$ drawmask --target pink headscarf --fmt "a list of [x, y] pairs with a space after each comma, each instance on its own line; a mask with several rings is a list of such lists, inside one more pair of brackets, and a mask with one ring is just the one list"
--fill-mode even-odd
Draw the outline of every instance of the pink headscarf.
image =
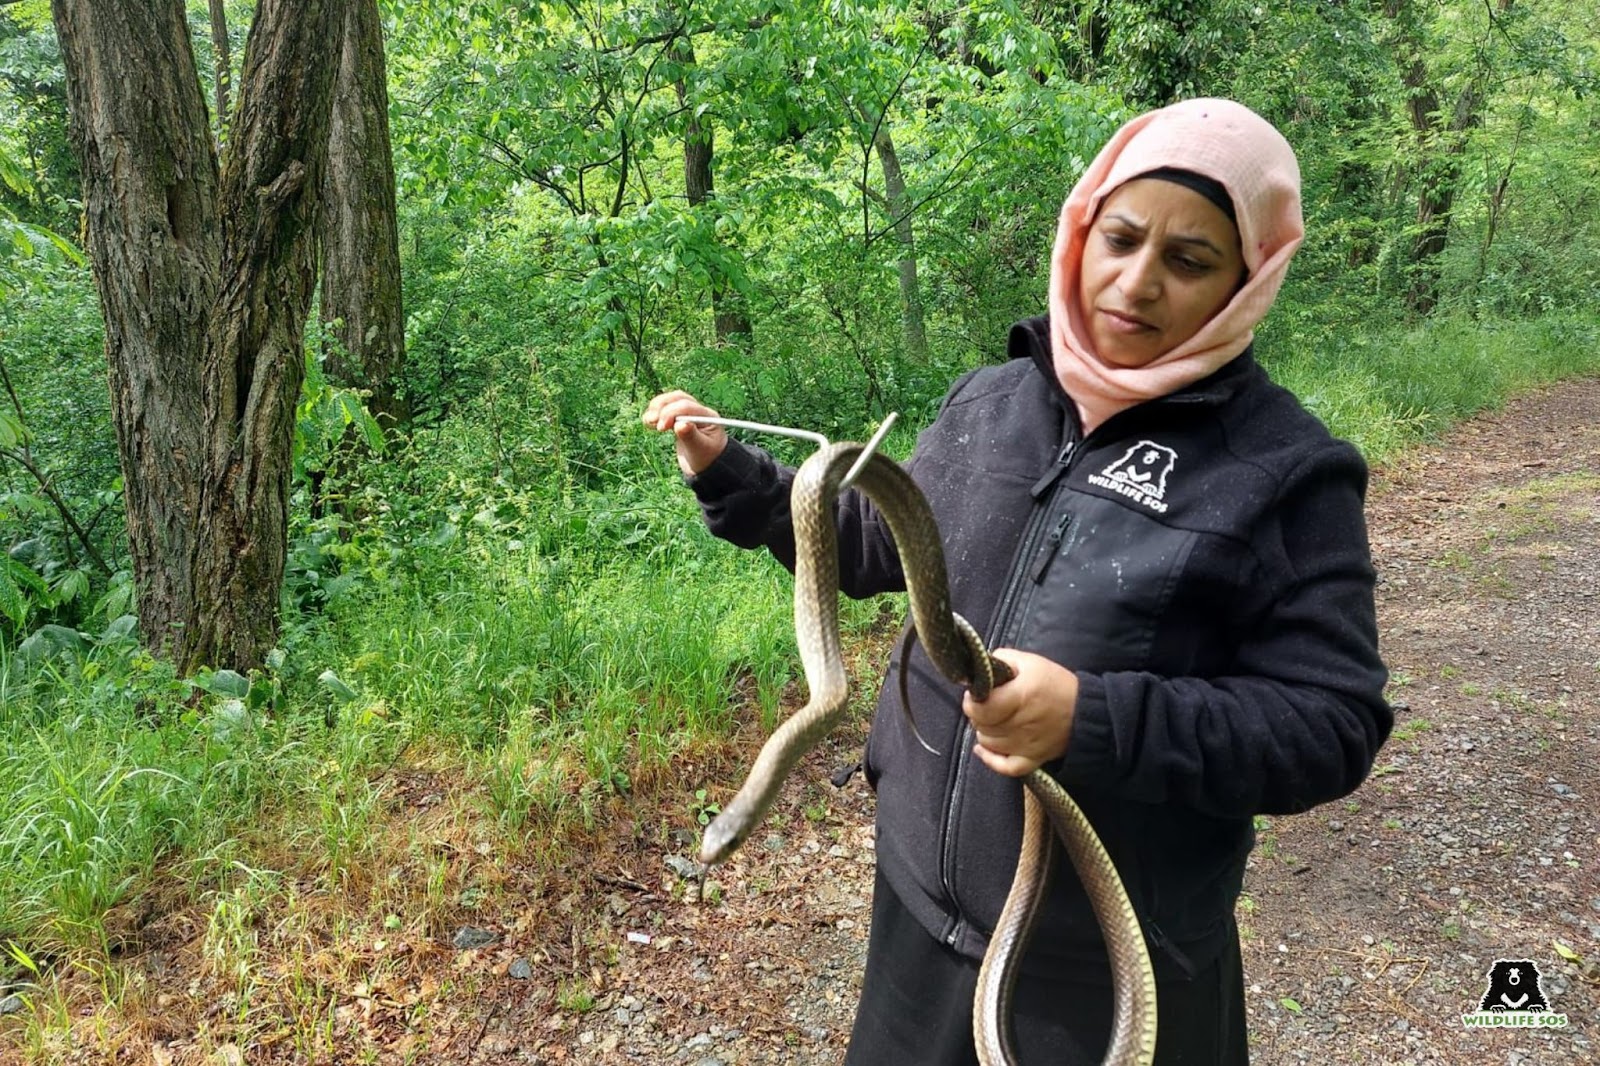
[[[1062, 210], [1051, 265], [1049, 301], [1054, 371], [1078, 407], [1086, 433], [1124, 408], [1171, 393], [1207, 376], [1245, 350], [1280, 288], [1290, 260], [1303, 237], [1298, 164], [1290, 145], [1272, 125], [1241, 104], [1221, 99], [1195, 99], [1141, 115], [1123, 126], [1108, 142], [1073, 189]], [[1228, 192], [1236, 212], [1248, 282], [1192, 338], [1141, 368], [1122, 368], [1102, 361], [1094, 351], [1078, 300], [1079, 270], [1088, 232], [1105, 198], [1127, 181], [1164, 166], [1189, 170], [1219, 182]]]

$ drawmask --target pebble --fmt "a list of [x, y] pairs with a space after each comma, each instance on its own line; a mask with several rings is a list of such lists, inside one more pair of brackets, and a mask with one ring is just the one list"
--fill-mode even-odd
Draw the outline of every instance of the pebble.
[[12, 994], [0, 999], [0, 1015], [6, 1015], [21, 1012], [25, 1006], [20, 995]]
[[532, 968], [530, 962], [525, 958], [518, 958], [511, 963], [507, 975], [516, 980], [529, 980], [532, 975]]
[[486, 946], [495, 942], [499, 939], [498, 934], [486, 929], [469, 926], [463, 926], [456, 931], [452, 938], [452, 946], [458, 950], [467, 950]]
[[679, 877], [687, 879], [696, 877], [700, 872], [700, 864], [680, 855], [673, 854], [665, 856], [665, 864]]

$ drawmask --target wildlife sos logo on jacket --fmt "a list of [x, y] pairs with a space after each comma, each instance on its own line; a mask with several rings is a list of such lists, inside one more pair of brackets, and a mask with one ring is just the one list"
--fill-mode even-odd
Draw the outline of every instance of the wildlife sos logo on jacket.
[[1567, 1015], [1551, 1013], [1542, 985], [1539, 969], [1531, 959], [1498, 959], [1487, 975], [1487, 989], [1479, 1001], [1477, 1012], [1462, 1015], [1463, 1023], [1469, 1027], [1561, 1027], [1567, 1024]]
[[1168, 509], [1166, 498], [1169, 478], [1179, 457], [1173, 448], [1146, 440], [1140, 440], [1127, 449], [1125, 453], [1097, 474], [1090, 474], [1086, 481], [1096, 487], [1109, 490], [1134, 500], [1159, 514], [1164, 514]]

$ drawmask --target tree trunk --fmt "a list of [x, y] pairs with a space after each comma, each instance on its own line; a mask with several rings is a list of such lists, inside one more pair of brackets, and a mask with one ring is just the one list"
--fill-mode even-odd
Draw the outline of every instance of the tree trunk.
[[317, 194], [324, 166], [332, 79], [344, 0], [262, 0], [250, 33], [229, 150], [219, 172], [181, 0], [53, 0], [52, 8], [67, 74], [71, 134], [83, 173], [87, 238], [101, 304], [143, 640], [190, 674], [203, 665], [248, 669], [259, 664], [276, 637], [279, 588], [283, 576], [294, 414], [303, 372], [303, 329], [311, 294]]
[[216, 108], [215, 118], [217, 142], [220, 146], [225, 139], [228, 119], [231, 70], [231, 60], [225, 6], [225, 0], [209, 0], [209, 11], [214, 60]]
[[105, 341], [133, 570], [145, 640], [154, 647], [185, 639], [179, 630], [192, 600], [200, 485], [205, 453], [201, 382], [208, 318], [220, 288], [219, 174], [182, 3], [172, 0], [94, 3], [89, 0], [54, 0], [52, 8], [67, 76], [70, 135], [81, 169], [87, 243], [105, 323]]
[[923, 306], [921, 300], [910, 202], [899, 162], [887, 124], [879, 124], [874, 143], [885, 182], [885, 198], [901, 250], [898, 266], [905, 350], [908, 357], [917, 362], [926, 361], [927, 353]]
[[395, 180], [389, 131], [387, 86], [381, 21], [376, 0], [348, 0], [329, 134], [328, 166], [322, 192], [323, 236], [321, 315], [324, 322], [341, 321], [334, 333], [342, 349], [325, 364], [332, 380], [369, 391], [368, 407], [386, 430], [409, 423], [409, 408], [398, 387], [405, 360], [404, 321], [397, 230]]
[[[700, 208], [709, 203], [714, 206], [714, 184], [713, 173], [714, 133], [708, 117], [694, 114], [691, 110], [685, 127], [684, 144], [686, 198], [692, 207]], [[724, 344], [736, 336], [747, 340], [753, 331], [739, 295], [720, 271], [712, 271], [711, 291], [715, 334], [718, 344]], [[695, 64], [695, 55], [688, 37], [679, 36], [672, 44], [670, 53], [677, 62], [687, 65]], [[686, 81], [681, 77], [674, 83], [680, 106], [687, 106], [688, 94]]]
[[[1418, 153], [1417, 170], [1421, 174], [1411, 255], [1411, 274], [1406, 301], [1417, 314], [1429, 314], [1437, 304], [1441, 257], [1447, 246], [1454, 203], [1459, 185], [1468, 133], [1480, 124], [1486, 100], [1488, 78], [1491, 73], [1485, 52], [1480, 52], [1479, 60], [1446, 120], [1438, 87], [1431, 78], [1424, 59], [1419, 17], [1409, 0], [1388, 0], [1384, 12], [1396, 28], [1395, 45], [1402, 81], [1407, 90], [1407, 112], [1416, 140]], [[1497, 0], [1496, 9], [1502, 14], [1510, 10], [1514, 0]]]

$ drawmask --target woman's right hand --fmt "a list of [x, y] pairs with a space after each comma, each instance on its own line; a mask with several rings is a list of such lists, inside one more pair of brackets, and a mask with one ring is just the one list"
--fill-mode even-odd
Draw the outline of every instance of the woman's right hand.
[[674, 390], [657, 395], [650, 400], [642, 415], [643, 424], [655, 430], [674, 432], [678, 464], [685, 475], [692, 477], [706, 469], [720, 456], [729, 439], [720, 425], [681, 421], [680, 416], [697, 415], [717, 417], [717, 412], [701, 403], [690, 394], [681, 390]]

